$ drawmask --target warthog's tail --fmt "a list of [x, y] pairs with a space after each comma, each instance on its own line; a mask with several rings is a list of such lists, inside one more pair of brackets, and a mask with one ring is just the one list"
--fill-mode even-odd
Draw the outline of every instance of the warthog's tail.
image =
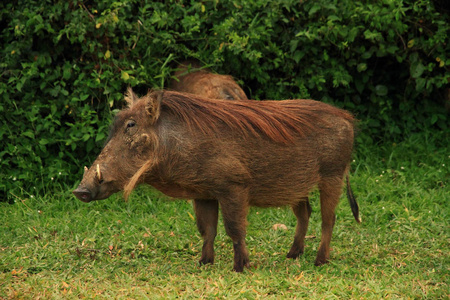
[[355, 198], [353, 194], [353, 192], [350, 185], [349, 177], [347, 174], [346, 178], [346, 182], [347, 188], [346, 187], [347, 192], [347, 196], [353, 215], [355, 219], [358, 223], [361, 223], [362, 220], [361, 219], [359, 216], [359, 207]]

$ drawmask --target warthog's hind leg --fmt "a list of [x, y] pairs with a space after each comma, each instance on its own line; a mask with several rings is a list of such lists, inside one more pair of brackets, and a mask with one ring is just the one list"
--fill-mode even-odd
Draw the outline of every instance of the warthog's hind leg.
[[291, 248], [286, 257], [295, 259], [304, 252], [305, 238], [307, 232], [309, 221], [310, 216], [312, 210], [308, 198], [304, 198], [299, 202], [295, 205], [292, 206], [292, 210], [297, 218], [297, 225], [293, 243]]
[[322, 227], [321, 240], [315, 263], [316, 266], [322, 265], [328, 262], [330, 251], [330, 245], [332, 234], [333, 229], [335, 222], [335, 210], [339, 200], [342, 190], [342, 178], [338, 177], [329, 177], [327, 178], [323, 178], [319, 184], [320, 198], [322, 221]]

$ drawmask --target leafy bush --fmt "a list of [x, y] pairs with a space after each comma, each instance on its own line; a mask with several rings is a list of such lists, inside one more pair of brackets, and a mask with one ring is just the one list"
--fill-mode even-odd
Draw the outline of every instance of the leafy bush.
[[195, 58], [219, 72], [233, 75], [240, 80], [250, 97], [257, 99], [310, 98], [334, 103], [354, 112], [361, 121], [360, 126], [363, 140], [401, 139], [405, 135], [423, 128], [448, 129], [444, 101], [448, 103], [449, 63], [449, 15], [429, 1], [357, 1], [231, 0], [195, 2], [179, 1], [53, 1], [5, 1], [0, 4], [1, 45], [0, 78], [0, 168], [0, 192], [31, 193], [49, 192], [56, 184], [72, 183], [80, 177], [83, 164], [89, 164], [99, 151], [106, 137], [112, 113], [123, 106], [122, 94], [127, 86], [133, 86], [141, 94], [152, 88], [163, 88], [177, 63], [187, 58]]

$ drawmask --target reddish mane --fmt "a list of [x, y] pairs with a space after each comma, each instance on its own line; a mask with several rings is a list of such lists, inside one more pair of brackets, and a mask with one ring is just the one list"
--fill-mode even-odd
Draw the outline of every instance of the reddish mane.
[[154, 97], [156, 93], [163, 93], [161, 104], [162, 113], [170, 113], [176, 116], [185, 123], [192, 130], [200, 130], [203, 134], [213, 135], [219, 133], [219, 126], [223, 124], [245, 136], [251, 135], [258, 136], [263, 135], [276, 142], [287, 144], [294, 142], [294, 136], [298, 135], [303, 137], [324, 127], [332, 126], [332, 123], [328, 123], [325, 115], [344, 118], [352, 123], [354, 119], [352, 115], [345, 111], [317, 101], [309, 100], [259, 101], [242, 101], [212, 100], [192, 95], [169, 91], [157, 91], [147, 96]]

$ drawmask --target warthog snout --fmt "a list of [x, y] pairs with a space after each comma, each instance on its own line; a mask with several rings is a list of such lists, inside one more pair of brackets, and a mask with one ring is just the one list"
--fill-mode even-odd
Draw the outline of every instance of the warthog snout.
[[85, 167], [85, 171], [81, 182], [78, 186], [72, 193], [80, 200], [84, 202], [91, 202], [91, 201], [104, 199], [108, 197], [112, 194], [119, 191], [123, 184], [117, 185], [117, 180], [111, 180], [112, 177], [110, 169], [108, 169], [107, 165], [99, 163], [100, 164], [95, 164], [89, 169]]
[[87, 188], [79, 187], [73, 191], [73, 194], [80, 200], [84, 202], [90, 202], [92, 199], [92, 194]]

